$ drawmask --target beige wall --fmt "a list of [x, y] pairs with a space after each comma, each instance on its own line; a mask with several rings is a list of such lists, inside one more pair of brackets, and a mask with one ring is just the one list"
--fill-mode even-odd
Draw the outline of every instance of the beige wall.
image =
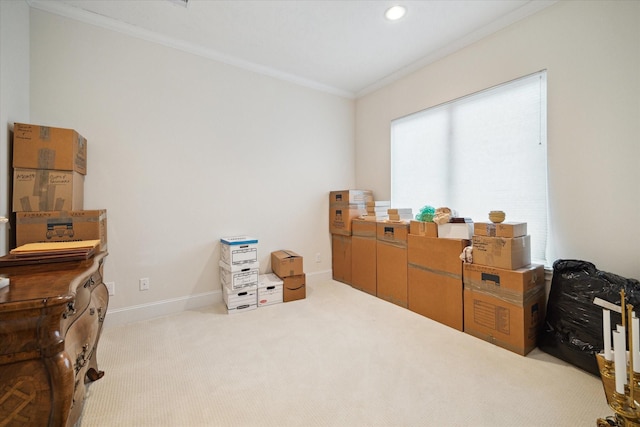
[[378, 199], [390, 198], [389, 124], [392, 119], [543, 69], [548, 70], [548, 160], [550, 217], [553, 241], [551, 259], [568, 258], [589, 260], [601, 269], [640, 279], [640, 253], [637, 248], [640, 233], [640, 141], [640, 1], [561, 1], [551, 7], [424, 68], [407, 77], [358, 100], [356, 104], [356, 180], [358, 187], [372, 189]]
[[[328, 209], [328, 191], [354, 187], [354, 101], [229, 66], [215, 61], [107, 29], [33, 9], [31, 13], [31, 122], [73, 128], [88, 138], [88, 172], [85, 185], [85, 209], [104, 208], [108, 210], [109, 255], [106, 265], [106, 281], [116, 281], [116, 293], [110, 301], [111, 320], [130, 310], [168, 304], [181, 309], [197, 296], [221, 295], [218, 268], [220, 237], [246, 234], [259, 239], [260, 272], [270, 271], [270, 251], [287, 248], [302, 254], [308, 280], [330, 277], [331, 261]], [[150, 277], [150, 291], [139, 292], [138, 278]], [[316, 254], [320, 254], [321, 262], [316, 264]]]

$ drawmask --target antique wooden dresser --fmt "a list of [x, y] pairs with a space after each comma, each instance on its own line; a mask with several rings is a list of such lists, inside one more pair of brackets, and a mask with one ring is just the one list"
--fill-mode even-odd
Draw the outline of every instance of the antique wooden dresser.
[[0, 274], [10, 277], [10, 286], [0, 289], [0, 426], [74, 426], [80, 417], [86, 389], [85, 383], [101, 378], [103, 374], [97, 367], [96, 354], [97, 346], [108, 304], [108, 293], [103, 281], [103, 263], [107, 253], [101, 252], [87, 260], [5, 267], [0, 267]]

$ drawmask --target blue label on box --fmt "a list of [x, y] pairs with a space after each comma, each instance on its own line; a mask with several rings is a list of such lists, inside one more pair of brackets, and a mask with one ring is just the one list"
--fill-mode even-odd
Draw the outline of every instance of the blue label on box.
[[258, 244], [258, 240], [257, 239], [246, 236], [238, 236], [234, 237], [229, 237], [221, 238], [220, 240], [223, 244], [232, 245]]

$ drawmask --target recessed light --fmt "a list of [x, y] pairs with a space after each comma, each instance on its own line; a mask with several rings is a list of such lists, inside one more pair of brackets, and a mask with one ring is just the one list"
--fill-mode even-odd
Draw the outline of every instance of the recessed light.
[[400, 5], [396, 5], [391, 7], [385, 12], [385, 17], [389, 20], [394, 21], [399, 19], [403, 17], [406, 13], [406, 8]]

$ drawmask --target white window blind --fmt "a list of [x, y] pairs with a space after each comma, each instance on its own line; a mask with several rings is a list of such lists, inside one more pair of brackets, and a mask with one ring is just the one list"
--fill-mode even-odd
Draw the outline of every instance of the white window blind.
[[394, 120], [391, 124], [391, 199], [393, 207], [412, 207], [415, 216], [423, 206], [446, 207], [456, 210], [459, 216], [470, 217], [476, 222], [488, 222], [488, 213], [492, 210], [506, 211], [506, 221], [527, 222], [528, 232], [531, 236], [532, 258], [533, 262], [546, 262], [547, 234], [547, 199], [546, 72], [542, 71], [471, 95]]

